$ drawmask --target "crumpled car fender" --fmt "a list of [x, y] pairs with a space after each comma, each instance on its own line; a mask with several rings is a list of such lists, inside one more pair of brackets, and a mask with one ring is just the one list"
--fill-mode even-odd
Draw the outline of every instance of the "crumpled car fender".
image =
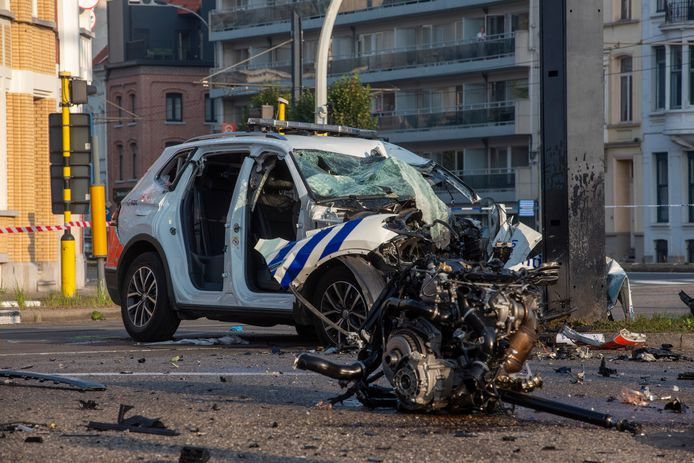
[[312, 272], [326, 262], [337, 257], [351, 255], [367, 255], [377, 249], [380, 245], [397, 236], [395, 232], [387, 229], [383, 226], [386, 219], [395, 216], [392, 214], [378, 214], [356, 219], [340, 224], [316, 230], [309, 236], [299, 241], [289, 242], [281, 239], [259, 240], [255, 247], [264, 257], [273, 276], [282, 288], [287, 288], [291, 285], [297, 288], [301, 287]]

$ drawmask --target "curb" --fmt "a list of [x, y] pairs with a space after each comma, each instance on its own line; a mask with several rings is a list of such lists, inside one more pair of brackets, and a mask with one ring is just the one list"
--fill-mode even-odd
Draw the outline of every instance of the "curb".
[[96, 310], [102, 313], [105, 319], [120, 319], [120, 308], [116, 307], [108, 307], [106, 308], [58, 308], [46, 309], [48, 308], [35, 309], [31, 308], [21, 309], [21, 317], [22, 323], [28, 324], [35, 323], [58, 322], [79, 321], [91, 321], [91, 313]]
[[645, 333], [647, 340], [647, 345], [651, 347], [659, 347], [663, 344], [670, 344], [673, 346], [673, 350], [687, 350], [691, 351], [694, 350], [694, 333]]

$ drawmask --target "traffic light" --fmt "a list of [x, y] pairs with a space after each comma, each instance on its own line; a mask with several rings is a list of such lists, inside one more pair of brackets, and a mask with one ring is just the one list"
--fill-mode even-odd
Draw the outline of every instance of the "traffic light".
[[[89, 204], [89, 186], [91, 175], [91, 117], [89, 113], [70, 113], [70, 176], [71, 202], [71, 212], [77, 214], [84, 214], [88, 212]], [[64, 210], [64, 162], [62, 130], [63, 125], [61, 113], [51, 113], [49, 117], [49, 140], [52, 208], [53, 214], [62, 214]]]

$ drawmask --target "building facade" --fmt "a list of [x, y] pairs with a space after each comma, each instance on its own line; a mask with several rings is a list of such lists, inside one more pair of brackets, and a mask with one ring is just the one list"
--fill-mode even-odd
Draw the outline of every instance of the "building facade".
[[690, 41], [694, 35], [694, 5], [688, 0], [648, 0], [643, 2], [642, 52], [643, 100], [642, 116], [643, 134], [643, 190], [642, 194], [644, 233], [644, 261], [649, 262], [694, 262], [694, 44]]
[[[483, 196], [489, 196], [514, 209], [517, 199], [538, 199], [539, 93], [538, 7], [536, 1], [424, 0], [344, 0], [336, 21], [332, 39], [328, 77], [330, 81], [355, 73], [373, 89], [372, 110], [378, 121], [380, 134], [391, 141], [437, 161], [457, 173]], [[210, 40], [216, 44], [216, 73], [210, 77], [211, 95], [216, 99], [220, 123], [237, 124], [241, 121], [251, 96], [265, 85], [290, 86], [290, 43], [290, 17], [295, 8], [303, 17], [303, 55], [304, 87], [313, 88], [317, 39], [328, 0], [311, 1], [301, 0], [276, 1], [217, 0], [216, 10], [210, 14]]]
[[[166, 146], [177, 144], [191, 137], [211, 133], [215, 123], [212, 101], [201, 82], [213, 65], [213, 51], [207, 37], [208, 32], [206, 24], [193, 14], [172, 7], [158, 6], [132, 5], [126, 0], [110, 0], [108, 4], [108, 58], [106, 64], [106, 115], [108, 146], [109, 199], [114, 206], [127, 194]], [[185, 1], [186, 7], [198, 13], [203, 19], [214, 4], [213, 0]]]
[[[0, 227], [13, 227], [62, 224], [62, 216], [53, 215], [51, 209], [48, 115], [59, 110], [60, 82], [58, 78], [58, 71], [68, 71], [74, 76], [91, 79], [91, 34], [88, 29], [84, 12], [79, 8], [77, 0], [0, 0]], [[59, 233], [34, 233], [0, 234], [0, 288], [11, 290], [18, 288], [31, 292], [60, 289]], [[77, 286], [82, 286], [84, 282], [82, 256], [78, 255]], [[79, 244], [81, 237], [80, 231], [73, 229]]]
[[643, 95], [642, 79], [644, 64], [641, 57], [642, 3], [636, 0], [605, 0], [603, 13], [604, 25], [605, 141], [605, 194], [606, 254], [620, 261], [642, 262], [644, 254], [643, 223], [645, 209], [633, 206], [641, 204], [643, 193], [643, 161], [641, 146], [643, 137], [641, 124]]

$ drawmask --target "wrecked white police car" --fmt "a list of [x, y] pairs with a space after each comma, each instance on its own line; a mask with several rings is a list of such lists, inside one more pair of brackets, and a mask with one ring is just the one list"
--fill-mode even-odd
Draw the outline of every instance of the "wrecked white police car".
[[[369, 310], [385, 286], [390, 262], [402, 260], [414, 261], [425, 253], [479, 262], [498, 254], [507, 267], [524, 261], [541, 236], [526, 226], [509, 226], [503, 209], [492, 203], [474, 218], [452, 215], [449, 207], [436, 195], [434, 188], [471, 205], [480, 206], [480, 198], [456, 177], [427, 160], [397, 146], [377, 139], [374, 132], [339, 127], [319, 126], [328, 136], [315, 135], [317, 125], [258, 120], [249, 122], [266, 131], [200, 137], [166, 149], [124, 200], [110, 230], [106, 285], [113, 300], [121, 305], [124, 324], [129, 334], [137, 341], [154, 341], [172, 338], [181, 320], [200, 317], [259, 325], [292, 324], [301, 335], [316, 335], [326, 344], [342, 343], [363, 324]], [[287, 127], [285, 136], [273, 131], [279, 126]]]

